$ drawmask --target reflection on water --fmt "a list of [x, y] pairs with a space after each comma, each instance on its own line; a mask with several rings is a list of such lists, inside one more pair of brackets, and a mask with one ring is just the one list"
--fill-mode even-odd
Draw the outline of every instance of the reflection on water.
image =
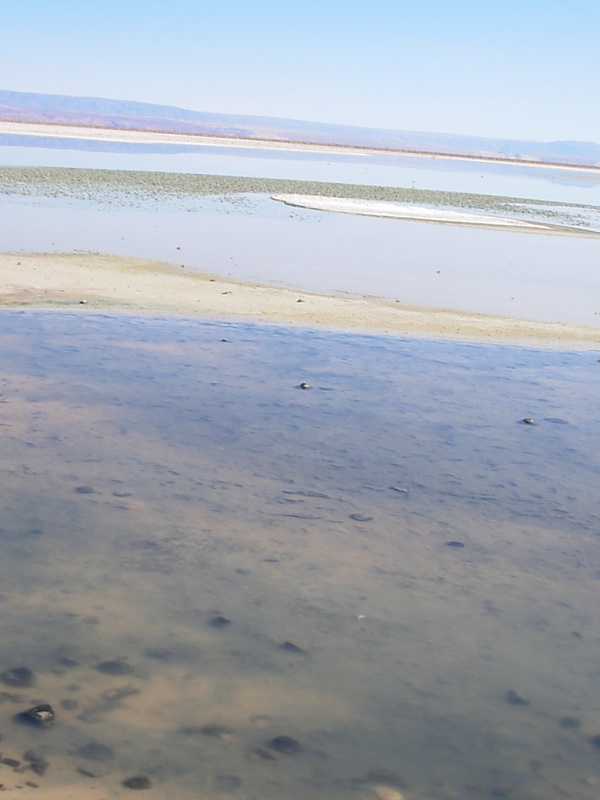
[[0, 135], [0, 165], [70, 167], [169, 172], [291, 179], [376, 185], [519, 197], [564, 203], [600, 204], [600, 176], [590, 172], [477, 162], [464, 162], [444, 158], [391, 155], [316, 153], [265, 150], [242, 147], [176, 147], [169, 145], [148, 145], [115, 143]]
[[[3, 312], [0, 423], [3, 433], [0, 585], [4, 635], [0, 673], [27, 666], [36, 675], [33, 687], [5, 680], [0, 697], [2, 757], [21, 761], [1, 765], [1, 780], [8, 789], [29, 779], [46, 791], [69, 785], [76, 797], [126, 796], [122, 781], [135, 777], [150, 797], [329, 798], [500, 798], [595, 798], [600, 777], [598, 674], [598, 449], [598, 365], [593, 355], [314, 333], [238, 325], [81, 315]], [[15, 722], [14, 715], [48, 702], [57, 714], [53, 728]], [[47, 771], [17, 771], [32, 762], [30, 753], [48, 763]]]

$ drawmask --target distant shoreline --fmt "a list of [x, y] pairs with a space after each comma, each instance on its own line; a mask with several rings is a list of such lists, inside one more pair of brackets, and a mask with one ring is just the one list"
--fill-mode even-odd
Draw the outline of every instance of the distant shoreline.
[[362, 156], [385, 155], [519, 166], [594, 174], [600, 176], [600, 166], [587, 166], [565, 163], [475, 155], [458, 154], [430, 151], [421, 151], [340, 144], [330, 144], [261, 138], [248, 138], [198, 133], [180, 133], [124, 128], [115, 128], [62, 124], [0, 120], [0, 134], [128, 143], [135, 144], [171, 144], [233, 148], [273, 150], [288, 152], [306, 152], [357, 155]]

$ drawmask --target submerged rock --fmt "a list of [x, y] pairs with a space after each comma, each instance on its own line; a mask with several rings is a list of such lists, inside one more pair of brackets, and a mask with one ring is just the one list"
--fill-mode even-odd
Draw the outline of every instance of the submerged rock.
[[23, 755], [23, 759], [29, 763], [32, 770], [39, 776], [43, 776], [49, 767], [49, 764], [43, 756], [32, 750], [28, 750]]
[[44, 728], [49, 728], [53, 726], [55, 721], [55, 712], [50, 704], [40, 704], [29, 709], [17, 715], [18, 721]]
[[126, 661], [118, 659], [97, 663], [96, 668], [100, 673], [117, 676], [128, 675], [133, 673], [133, 669]]
[[230, 619], [221, 615], [218, 615], [211, 619], [209, 623], [212, 627], [217, 628], [223, 628], [231, 623]]
[[268, 742], [268, 747], [276, 752], [284, 754], [293, 754], [297, 753], [301, 750], [301, 746], [298, 740], [293, 737], [286, 735], [280, 735], [275, 737]]
[[558, 719], [558, 723], [561, 728], [568, 729], [576, 729], [581, 727], [581, 721], [577, 717], [571, 716], [564, 716]]
[[287, 640], [280, 646], [285, 650], [293, 653], [304, 654], [308, 653], [308, 648], [296, 642], [291, 640]]
[[123, 780], [122, 785], [126, 788], [134, 790], [146, 790], [151, 788], [151, 783], [149, 778], [145, 775], [136, 775]]
[[519, 693], [512, 689], [507, 691], [506, 698], [507, 702], [513, 705], [520, 706], [525, 706], [530, 704], [530, 701], [520, 695]]
[[7, 685], [19, 687], [30, 687], [34, 685], [35, 681], [35, 674], [30, 668], [21, 666], [22, 667], [16, 667], [5, 671], [0, 674], [0, 679]]

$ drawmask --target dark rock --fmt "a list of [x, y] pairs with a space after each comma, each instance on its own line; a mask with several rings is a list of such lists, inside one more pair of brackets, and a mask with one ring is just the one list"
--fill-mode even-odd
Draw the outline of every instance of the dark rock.
[[133, 669], [126, 661], [118, 659], [97, 663], [96, 668], [99, 672], [110, 675], [117, 676], [128, 675], [133, 673]]
[[303, 390], [307, 390], [311, 388], [311, 386], [306, 382], [301, 382], [299, 386], [299, 388]]
[[88, 760], [99, 761], [106, 761], [112, 759], [114, 756], [114, 751], [110, 746], [91, 741], [86, 744], [76, 749], [77, 755]]
[[19, 687], [30, 687], [34, 685], [35, 681], [35, 676], [33, 671], [27, 667], [16, 667], [0, 673], [0, 679], [7, 685]]
[[506, 698], [507, 702], [513, 705], [520, 706], [524, 706], [529, 705], [530, 701], [521, 696], [519, 693], [511, 689], [507, 691]]
[[581, 723], [579, 719], [573, 716], [565, 716], [558, 719], [558, 724], [561, 728], [568, 729], [576, 729], [581, 727]]
[[126, 788], [134, 790], [146, 790], [151, 788], [151, 783], [149, 779], [146, 775], [136, 775], [123, 780], [122, 785]]
[[24, 723], [48, 729], [54, 725], [55, 719], [55, 713], [51, 705], [44, 703], [33, 707], [17, 715], [17, 720]]
[[79, 661], [73, 658], [67, 657], [63, 657], [59, 659], [59, 665], [69, 668], [73, 668], [79, 666]]
[[28, 780], [28, 781], [25, 782], [25, 785], [32, 788], [39, 788], [39, 785], [34, 782]]
[[39, 776], [43, 776], [49, 767], [49, 764], [43, 756], [32, 750], [28, 750], [23, 755], [23, 759], [29, 763], [32, 770]]
[[368, 515], [364, 515], [356, 513], [352, 514], [350, 514], [350, 519], [360, 522], [368, 522], [373, 520], [373, 517]]
[[446, 546], [457, 548], [464, 548], [465, 546], [463, 542], [456, 540], [453, 540], [446, 542]]
[[222, 628], [230, 624], [231, 620], [221, 615], [218, 615], [211, 619], [209, 623], [212, 627], [217, 628]]
[[523, 418], [520, 422], [521, 424], [530, 425], [534, 425], [535, 423], [535, 421], [531, 418]]
[[91, 494], [95, 493], [95, 491], [92, 487], [86, 486], [79, 486], [75, 488], [76, 493], [83, 494]]
[[293, 737], [285, 735], [279, 735], [270, 740], [268, 744], [269, 748], [279, 753], [286, 754], [294, 754], [300, 751], [301, 747], [299, 742]]
[[18, 760], [13, 758], [7, 757], [0, 759], [1, 763], [14, 769], [17, 769], [20, 765], [22, 763]]
[[302, 654], [306, 654], [308, 652], [306, 647], [300, 644], [290, 640], [286, 640], [281, 647], [285, 650], [290, 652]]

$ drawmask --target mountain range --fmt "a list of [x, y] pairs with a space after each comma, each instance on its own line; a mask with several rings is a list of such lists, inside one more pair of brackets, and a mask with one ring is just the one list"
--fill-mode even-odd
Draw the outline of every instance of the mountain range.
[[564, 141], [546, 142], [490, 138], [442, 133], [390, 130], [266, 117], [194, 111], [175, 107], [129, 101], [0, 90], [0, 121], [71, 125], [101, 128], [179, 133], [248, 139], [349, 146], [408, 152], [546, 163], [600, 167], [600, 145], [594, 142]]

